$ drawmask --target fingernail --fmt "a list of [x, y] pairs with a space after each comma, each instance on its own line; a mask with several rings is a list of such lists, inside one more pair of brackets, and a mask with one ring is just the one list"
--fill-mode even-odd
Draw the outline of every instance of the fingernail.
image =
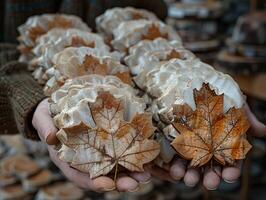
[[56, 136], [50, 133], [49, 133], [47, 137], [46, 138], [46, 143], [49, 145], [54, 145], [58, 143], [59, 141]]
[[112, 191], [116, 189], [115, 185], [114, 187], [110, 188], [104, 188], [103, 190], [104, 192], [108, 192]]
[[206, 189], [212, 191], [217, 189], [217, 187], [213, 188], [210, 188], [206, 187]]
[[136, 188], [132, 190], [128, 190], [128, 192], [132, 193], [137, 192], [140, 188], [138, 185]]
[[179, 176], [175, 176], [172, 178], [176, 181], [178, 181], [182, 179], [183, 178]]
[[225, 182], [231, 184], [236, 182], [238, 180], [228, 180], [224, 179]]
[[195, 184], [186, 184], [186, 186], [191, 187], [195, 187], [197, 185]]
[[151, 182], [151, 179], [146, 180], [148, 181], [139, 181], [140, 184], [147, 184]]

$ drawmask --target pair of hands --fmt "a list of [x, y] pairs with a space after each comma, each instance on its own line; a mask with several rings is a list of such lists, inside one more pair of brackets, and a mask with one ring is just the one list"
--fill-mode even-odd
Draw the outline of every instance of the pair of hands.
[[[72, 168], [66, 163], [62, 162], [57, 156], [56, 152], [52, 147], [58, 142], [56, 135], [57, 130], [49, 113], [49, 105], [47, 99], [44, 99], [37, 107], [33, 116], [32, 123], [34, 127], [37, 131], [40, 138], [47, 146], [51, 159], [55, 164], [65, 175], [69, 180], [73, 182], [81, 188], [90, 189], [99, 192], [110, 191], [116, 189], [122, 192], [127, 191], [131, 192], [136, 191], [141, 183], [146, 183], [150, 181], [152, 175], [158, 177], [163, 180], [176, 181], [183, 179], [186, 185], [192, 187], [196, 185], [200, 180], [202, 172], [200, 169], [187, 167], [187, 163], [183, 160], [177, 157], [170, 165], [165, 165], [163, 169], [155, 166], [151, 167], [147, 166], [145, 172], [139, 173], [136, 172], [128, 174], [122, 174], [117, 178], [116, 183], [110, 178], [105, 175], [91, 180], [88, 174], [82, 173]], [[203, 171], [203, 186], [209, 190], [214, 190], [219, 186], [221, 179], [229, 183], [233, 183], [239, 178], [241, 171], [241, 163], [234, 167], [227, 167], [215, 166], [211, 169], [206, 167]], [[258, 121], [247, 105], [245, 105], [245, 109], [250, 122], [253, 135], [260, 137], [266, 135], [266, 126]]]

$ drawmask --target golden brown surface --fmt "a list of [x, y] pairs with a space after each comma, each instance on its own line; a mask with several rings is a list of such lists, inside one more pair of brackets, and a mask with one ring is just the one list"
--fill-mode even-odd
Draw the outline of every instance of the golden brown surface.
[[223, 95], [216, 95], [215, 92], [210, 89], [208, 85], [204, 85], [199, 91], [194, 90], [194, 97], [196, 105], [196, 109], [194, 112], [187, 104], [183, 105], [177, 105], [174, 109], [175, 120], [172, 124], [180, 134], [175, 139], [172, 143], [173, 146], [180, 155], [189, 160], [191, 160], [191, 166], [203, 166], [214, 159], [223, 165], [227, 164], [234, 165], [236, 160], [244, 159], [251, 146], [245, 138], [245, 134], [249, 128], [249, 123], [246, 117], [243, 109], [232, 108], [224, 114], [223, 111]]

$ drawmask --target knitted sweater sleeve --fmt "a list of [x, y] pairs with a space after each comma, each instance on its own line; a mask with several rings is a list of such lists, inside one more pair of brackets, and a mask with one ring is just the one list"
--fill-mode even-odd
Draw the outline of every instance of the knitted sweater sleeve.
[[36, 131], [33, 127], [31, 122], [33, 114], [35, 108], [41, 100], [45, 97], [43, 93], [42, 88], [33, 78], [28, 70], [26, 64], [15, 61], [8, 62], [6, 63], [2, 61], [0, 69], [0, 134], [15, 134], [20, 133], [24, 134], [27, 138], [35, 140], [39, 139], [38, 135]]

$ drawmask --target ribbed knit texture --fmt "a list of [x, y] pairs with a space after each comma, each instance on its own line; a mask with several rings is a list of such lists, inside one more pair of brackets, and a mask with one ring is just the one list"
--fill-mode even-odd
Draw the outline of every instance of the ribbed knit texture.
[[8, 63], [1, 67], [0, 72], [0, 114], [1, 118], [0, 130], [1, 130], [0, 134], [13, 134], [17, 131], [25, 135], [26, 138], [37, 140], [39, 139], [38, 135], [36, 131], [33, 127], [31, 122], [33, 113], [36, 107], [41, 100], [45, 97], [43, 93], [42, 88], [33, 78], [27, 69], [28, 65], [15, 61], [13, 61]]
[[0, 43], [0, 66], [2, 66], [7, 63], [13, 60], [17, 60], [19, 56], [19, 51], [17, 50], [17, 46], [15, 44], [5, 43]]

